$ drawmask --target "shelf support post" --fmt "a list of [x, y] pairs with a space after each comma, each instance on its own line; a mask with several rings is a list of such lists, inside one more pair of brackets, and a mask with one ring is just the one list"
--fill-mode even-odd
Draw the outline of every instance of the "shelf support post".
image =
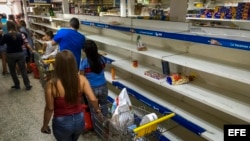
[[187, 5], [188, 7], [187, 1], [188, 0], [170, 0], [170, 21], [177, 21], [184, 22], [186, 21]]

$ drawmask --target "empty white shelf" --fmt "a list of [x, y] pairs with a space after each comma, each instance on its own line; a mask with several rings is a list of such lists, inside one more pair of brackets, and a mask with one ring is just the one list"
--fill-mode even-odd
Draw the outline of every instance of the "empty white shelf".
[[34, 24], [46, 27], [51, 29], [58, 30], [60, 28], [54, 27], [48, 24], [38, 23], [34, 22], [33, 24]]
[[38, 33], [42, 35], [45, 35], [45, 32], [41, 30], [37, 30], [30, 28], [28, 28], [32, 31]]
[[250, 66], [244, 66], [239, 64], [235, 64], [224, 62], [220, 62], [217, 60], [215, 60], [198, 56], [194, 56], [189, 54], [183, 54], [179, 55], [164, 57], [163, 60], [176, 64], [201, 71], [215, 75], [222, 77], [223, 77], [234, 80], [240, 82], [248, 84], [250, 84]]
[[113, 54], [100, 50], [97, 51], [100, 52], [102, 55], [103, 53], [103, 56], [113, 60], [116, 61], [127, 60], [130, 58], [127, 58]]
[[69, 22], [71, 20], [69, 19], [57, 18], [52, 18], [52, 20], [61, 21], [65, 22]]
[[128, 40], [123, 40], [110, 37], [107, 37], [99, 35], [88, 35], [87, 38], [98, 42], [112, 46], [121, 48], [135, 52], [139, 54], [141, 54], [152, 57], [159, 59], [161, 59], [163, 55], [164, 56], [170, 56], [175, 54], [179, 54], [181, 52], [173, 51], [161, 50], [161, 49], [151, 46], [147, 46], [147, 51], [139, 51], [137, 50], [137, 46], [136, 42], [132, 42]]
[[28, 17], [38, 18], [49, 19], [51, 17], [49, 16], [36, 15], [28, 15]]
[[179, 93], [180, 94], [200, 102], [206, 105], [214, 108], [221, 111], [247, 122], [250, 122], [250, 98], [236, 93], [229, 92], [207, 84], [203, 84], [203, 83], [194, 81], [190, 83], [181, 85], [175, 85], [177, 86], [170, 85], [166, 82], [162, 83], [162, 86], [164, 86], [167, 88]]
[[153, 70], [157, 72], [162, 72], [158, 69], [160, 68], [156, 68], [154, 67], [148, 66], [139, 62], [138, 63], [138, 67], [134, 67], [132, 66], [132, 62], [131, 62], [128, 60], [124, 60], [122, 61], [116, 61], [112, 63], [115, 67], [118, 67], [129, 72], [133, 74], [141, 77], [150, 81], [159, 85], [160, 85], [161, 82], [165, 81], [165, 79], [160, 79], [158, 80], [153, 78], [149, 76], [144, 75], [144, 72], [149, 70]]
[[207, 84], [203, 84], [200, 82], [196, 82], [196, 81], [186, 84], [174, 86], [170, 85], [166, 82], [166, 79], [162, 79], [158, 80], [145, 75], [144, 74], [145, 71], [150, 70], [156, 70], [156, 68], [151, 68], [153, 67], [143, 65], [139, 61], [139, 64], [137, 68], [132, 67], [132, 65], [129, 61], [125, 60], [123, 61], [118, 61], [113, 63], [113, 65], [129, 72], [135, 75], [150, 81], [156, 84], [161, 85], [182, 95], [190, 98], [200, 102], [208, 106], [210, 106], [221, 111], [238, 118], [247, 122], [250, 122], [250, 103], [249, 105], [250, 98], [237, 94], [214, 87]]

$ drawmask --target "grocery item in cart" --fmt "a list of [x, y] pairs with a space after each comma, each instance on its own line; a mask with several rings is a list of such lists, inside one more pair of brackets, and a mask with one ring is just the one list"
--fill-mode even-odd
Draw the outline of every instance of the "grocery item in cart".
[[144, 116], [143, 117], [140, 123], [140, 126], [155, 120], [158, 119], [157, 115], [155, 113], [152, 113], [148, 114]]

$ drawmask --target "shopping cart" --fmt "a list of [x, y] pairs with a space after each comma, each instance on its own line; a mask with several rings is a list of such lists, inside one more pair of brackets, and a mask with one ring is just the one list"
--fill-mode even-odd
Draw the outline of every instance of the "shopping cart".
[[39, 75], [40, 81], [40, 82], [42, 85], [44, 87], [47, 81], [52, 77], [54, 69], [54, 65], [55, 59], [49, 59], [45, 60], [41, 58], [42, 55], [36, 52], [35, 54], [34, 52], [34, 57], [35, 63], [37, 67]]
[[144, 116], [150, 114], [150, 112], [143, 107], [129, 106], [129, 109], [126, 111], [122, 111], [123, 113], [126, 112], [130, 115], [132, 114], [133, 116], [132, 121], [126, 121], [123, 128], [119, 129], [117, 129], [117, 125], [113, 123], [112, 118], [112, 114], [111, 110], [112, 108], [112, 104], [108, 104], [102, 107], [101, 106], [102, 113], [103, 112], [103, 108], [108, 109], [108, 114], [104, 114], [104, 118], [102, 119], [95, 114], [92, 113], [93, 117], [94, 129], [97, 134], [105, 141], [159, 141], [160, 137], [166, 130], [161, 124], [162, 122], [167, 120], [176, 115], [174, 114], [176, 113], [168, 113], [164, 116], [160, 117], [158, 117], [158, 119], [151, 121], [145, 124], [141, 125], [140, 124], [141, 121]]
[[54, 67], [55, 59], [51, 59], [45, 60], [41, 59], [40, 61], [41, 67], [41, 71], [43, 72], [40, 80], [42, 84], [42, 86], [45, 86], [46, 82], [51, 79], [52, 75], [53, 75]]

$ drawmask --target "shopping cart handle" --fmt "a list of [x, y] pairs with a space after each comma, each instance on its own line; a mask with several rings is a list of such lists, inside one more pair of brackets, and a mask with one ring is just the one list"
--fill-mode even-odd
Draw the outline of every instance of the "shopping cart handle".
[[140, 131], [150, 127], [153, 126], [155, 126], [164, 121], [169, 119], [174, 116], [175, 116], [175, 113], [171, 113], [171, 114], [166, 115], [160, 118], [145, 124], [134, 129], [133, 130], [134, 134], [135, 133], [141, 132]]

